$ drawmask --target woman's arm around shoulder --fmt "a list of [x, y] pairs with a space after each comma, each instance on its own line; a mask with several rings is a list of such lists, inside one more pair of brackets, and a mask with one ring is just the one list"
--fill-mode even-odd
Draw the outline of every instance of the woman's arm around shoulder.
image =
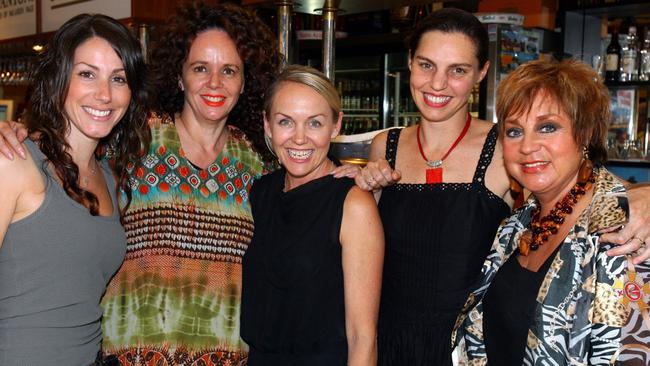
[[634, 259], [634, 263], [638, 264], [643, 262], [650, 263], [650, 184], [647, 183], [643, 184], [630, 185], [626, 187], [629, 204], [630, 214], [629, 222], [622, 230], [609, 233], [603, 234], [601, 241], [617, 244], [620, 245], [607, 253], [613, 255], [619, 255], [637, 252], [638, 254]]
[[[355, 178], [355, 183], [362, 189], [368, 191], [372, 190], [377, 191], [384, 187], [390, 186], [401, 179], [401, 173], [397, 170], [393, 170], [388, 162], [385, 158], [385, 154], [387, 141], [388, 131], [384, 131], [373, 138], [371, 145], [367, 164]], [[377, 202], [380, 196], [376, 195]]]
[[342, 262], [344, 278], [344, 288], [346, 323], [346, 331], [348, 342], [348, 365], [354, 366], [363, 365], [375, 365], [377, 360], [376, 335], [384, 251], [384, 236], [381, 221], [374, 198], [370, 193], [362, 190], [355, 185], [349, 192], [345, 200], [340, 237], [342, 248]]
[[21, 123], [13, 121], [0, 121], [0, 152], [11, 161], [14, 157], [13, 153], [16, 152], [21, 158], [25, 159], [25, 150], [21, 143], [27, 138], [28, 133], [26, 127]]

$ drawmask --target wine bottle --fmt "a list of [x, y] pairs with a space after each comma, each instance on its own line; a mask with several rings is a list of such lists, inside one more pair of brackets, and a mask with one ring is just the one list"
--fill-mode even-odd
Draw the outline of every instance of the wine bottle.
[[606, 81], [618, 81], [620, 74], [619, 70], [620, 64], [620, 55], [621, 49], [620, 45], [618, 41], [618, 31], [613, 31], [611, 35], [611, 39], [609, 44], [606, 50], [606, 60], [605, 77]]
[[635, 26], [630, 26], [629, 29], [627, 39], [627, 45], [622, 52], [620, 81], [634, 81], [638, 80], [638, 43]]
[[643, 81], [650, 81], [650, 26], [646, 26], [646, 30], [643, 45], [640, 50], [639, 79]]

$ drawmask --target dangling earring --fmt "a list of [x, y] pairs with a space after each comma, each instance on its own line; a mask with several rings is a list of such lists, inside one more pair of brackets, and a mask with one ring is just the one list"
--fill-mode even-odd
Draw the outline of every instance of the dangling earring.
[[586, 184], [591, 180], [593, 172], [593, 164], [589, 158], [588, 153], [588, 148], [585, 146], [583, 149], [583, 160], [579, 169], [578, 178], [578, 183], [582, 184], [582, 185]]
[[521, 196], [523, 192], [523, 188], [520, 183], [516, 180], [514, 178], [510, 177], [510, 193], [512, 198], [516, 200]]
[[265, 133], [264, 134], [264, 140], [267, 147], [274, 157], [278, 157], [277, 156], [272, 147], [271, 140], [270, 136]]

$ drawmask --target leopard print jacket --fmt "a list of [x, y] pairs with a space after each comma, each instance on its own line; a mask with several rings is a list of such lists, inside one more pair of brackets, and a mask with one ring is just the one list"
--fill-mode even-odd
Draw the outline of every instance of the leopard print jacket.
[[[626, 256], [609, 257], [605, 253], [612, 245], [599, 242], [599, 234], [603, 229], [619, 227], [627, 222], [628, 214], [627, 198], [624, 188], [615, 177], [604, 168], [596, 168], [594, 173], [596, 177], [592, 201], [580, 216], [555, 256], [538, 292], [535, 314], [541, 314], [541, 319], [536, 319], [529, 328], [523, 365], [650, 365], [650, 319], [647, 314], [650, 294], [650, 266], [645, 264], [634, 267]], [[500, 226], [491, 250], [484, 264], [475, 289], [470, 295], [457, 321], [452, 337], [452, 345], [458, 345], [460, 365], [484, 365], [488, 363], [482, 331], [482, 299], [500, 267], [516, 249], [519, 238], [530, 222], [535, 200], [531, 199]]]

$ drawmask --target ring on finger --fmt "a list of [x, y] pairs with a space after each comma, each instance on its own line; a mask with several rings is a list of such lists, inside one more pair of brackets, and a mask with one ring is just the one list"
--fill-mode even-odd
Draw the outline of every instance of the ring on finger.
[[630, 240], [634, 240], [634, 239], [638, 240], [643, 244], [645, 244], [645, 241], [642, 239], [636, 236], [635, 236]]
[[635, 239], [638, 240], [641, 244], [640, 243], [640, 247], [645, 247], [646, 244], [644, 240], [636, 236], [629, 240], [631, 241]]

